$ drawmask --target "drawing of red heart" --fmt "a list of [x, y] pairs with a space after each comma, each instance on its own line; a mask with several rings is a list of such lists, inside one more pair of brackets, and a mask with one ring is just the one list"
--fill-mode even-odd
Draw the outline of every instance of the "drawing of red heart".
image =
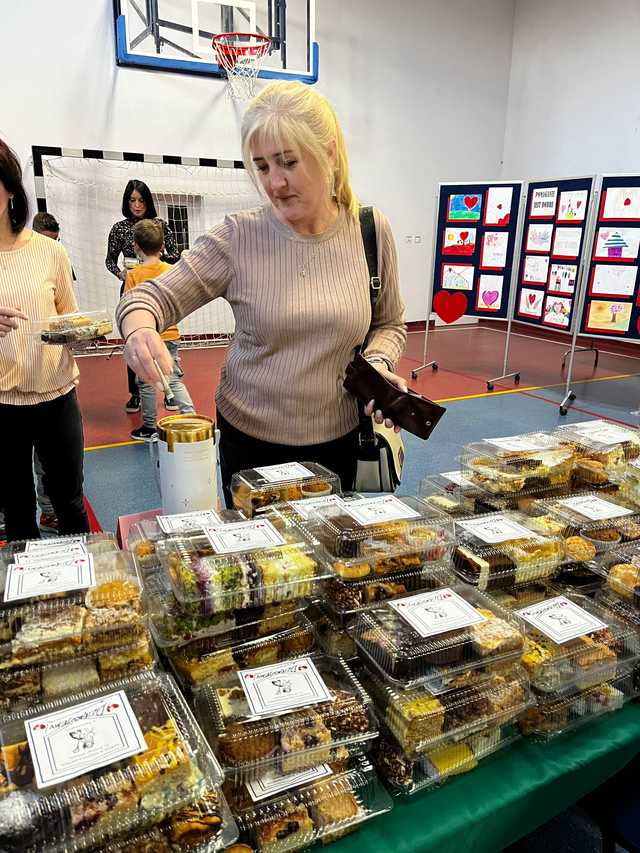
[[468, 303], [467, 298], [463, 293], [459, 292], [452, 294], [446, 291], [439, 291], [435, 296], [433, 302], [433, 309], [443, 322], [447, 323], [451, 323], [463, 316], [466, 312]]
[[576, 203], [576, 207], [579, 208], [581, 206], [582, 202], [583, 201], [579, 200]]
[[537, 294], [531, 293], [527, 296], [529, 306], [533, 306], [536, 301], [537, 297]]
[[499, 297], [499, 292], [494, 290], [490, 291], [485, 291], [482, 295], [483, 300], [486, 305], [491, 305], [497, 301]]
[[624, 202], [624, 206], [629, 206], [631, 203], [631, 199], [629, 198], [625, 198]]
[[469, 209], [472, 209], [476, 204], [478, 200], [477, 197], [473, 196], [465, 196], [464, 198], [464, 202], [465, 206]]
[[463, 242], [464, 241], [468, 238], [469, 234], [469, 232], [467, 231], [461, 231], [460, 234], [460, 238]]
[[502, 206], [503, 207], [502, 203], [500, 203], [497, 205], [497, 209], [500, 210], [502, 210]]

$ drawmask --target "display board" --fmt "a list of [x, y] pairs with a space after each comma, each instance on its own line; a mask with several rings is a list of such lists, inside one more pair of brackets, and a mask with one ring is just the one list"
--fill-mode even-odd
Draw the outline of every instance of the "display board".
[[640, 175], [603, 175], [601, 190], [586, 276], [586, 288], [580, 328], [580, 333], [592, 337], [609, 338], [613, 336], [633, 341], [640, 341], [640, 289], [638, 272], [639, 267], [640, 227]]
[[435, 241], [432, 295], [432, 309], [445, 323], [453, 322], [463, 316], [503, 319], [507, 318], [521, 190], [521, 182], [440, 183]]
[[572, 329], [575, 307], [578, 301], [577, 284], [589, 220], [589, 208], [593, 193], [594, 177], [534, 181], [528, 184], [526, 206], [522, 224], [514, 316], [517, 321], [569, 333]]

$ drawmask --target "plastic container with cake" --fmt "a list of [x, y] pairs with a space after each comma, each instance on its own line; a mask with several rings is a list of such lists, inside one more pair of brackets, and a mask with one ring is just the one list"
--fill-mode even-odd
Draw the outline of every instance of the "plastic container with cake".
[[314, 462], [304, 462], [268, 466], [244, 470], [234, 474], [231, 483], [233, 507], [243, 512], [248, 519], [252, 517], [274, 503], [294, 501], [334, 494], [341, 495], [341, 486], [339, 477], [324, 466]]
[[604, 579], [606, 591], [624, 600], [632, 609], [640, 611], [640, 542], [636, 542], [609, 551], [599, 556], [590, 566], [594, 572]]
[[[321, 843], [327, 844], [356, 830], [367, 821], [392, 810], [393, 802], [368, 762], [362, 761], [359, 768], [336, 774], [331, 773], [312, 782], [252, 802], [250, 798], [260, 796], [251, 785], [246, 805], [236, 812], [241, 838], [246, 838], [258, 853], [288, 853]], [[318, 768], [318, 777], [324, 768]]]
[[341, 507], [331, 506], [317, 509], [306, 525], [311, 535], [321, 543], [325, 551], [327, 562], [336, 577], [345, 582], [359, 582], [367, 578], [385, 577], [438, 562], [443, 563], [449, 559], [453, 542], [453, 520], [416, 497], [401, 497], [394, 495], [379, 495], [374, 497], [353, 500]]
[[630, 461], [626, 469], [616, 480], [618, 487], [618, 498], [630, 507], [640, 511], [640, 459], [635, 459]]
[[31, 324], [31, 335], [46, 344], [63, 345], [80, 345], [90, 343], [111, 333], [113, 329], [112, 321], [106, 311], [97, 311], [77, 312], [53, 316], [43, 319], [33, 320]]
[[[461, 684], [472, 670], [480, 674], [490, 674], [518, 660], [524, 648], [524, 636], [516, 620], [490, 598], [471, 586], [460, 584], [452, 587], [387, 602], [359, 614], [347, 630], [354, 638], [365, 665], [395, 687], [408, 690], [422, 686], [436, 696]], [[463, 623], [464, 627], [448, 629], [449, 625]]]
[[572, 476], [574, 481], [583, 487], [596, 486], [604, 486], [615, 481], [626, 469], [629, 462], [640, 457], [640, 433], [635, 429], [601, 420], [597, 420], [561, 426], [556, 429], [554, 435], [568, 447], [572, 448], [576, 454]]
[[[284, 708], [275, 715], [271, 710], [263, 716], [252, 713], [245, 691], [240, 682], [234, 687], [216, 687], [206, 684], [194, 690], [194, 706], [198, 719], [228, 778], [239, 781], [256, 779], [265, 774], [286, 774], [305, 770], [344, 756], [347, 750], [361, 751], [378, 733], [373, 707], [370, 699], [344, 660], [317, 654], [292, 660], [280, 665], [277, 690], [287, 691], [290, 671], [309, 673], [308, 661], [312, 662], [330, 698], [287, 710], [288, 697], [282, 693], [278, 703]], [[254, 673], [241, 674], [246, 679]]]
[[99, 689], [87, 690], [48, 703], [35, 713], [8, 715], [0, 724], [0, 834], [4, 850], [14, 853], [37, 850], [41, 853], [98, 848], [134, 832], [150, 828], [203, 796], [222, 781], [221, 769], [171, 677], [162, 674], [143, 673]]
[[551, 533], [547, 535], [533, 531], [528, 525], [529, 518], [522, 513], [512, 511], [485, 515], [472, 519], [456, 521], [457, 544], [453, 551], [452, 560], [454, 569], [465, 581], [478, 587], [481, 591], [503, 589], [552, 577], [557, 573], [565, 553], [561, 536]]
[[334, 613], [326, 604], [325, 600], [315, 600], [310, 605], [305, 613], [312, 624], [318, 646], [323, 653], [331, 657], [342, 657], [349, 662], [358, 656], [354, 640], [335, 617]]
[[635, 627], [620, 618], [605, 605], [580, 594], [556, 588], [551, 585], [544, 600], [513, 612], [520, 623], [526, 639], [521, 663], [528, 673], [533, 688], [540, 694], [564, 694], [581, 690], [615, 677], [622, 668], [637, 664], [640, 659], [640, 645]]
[[521, 737], [516, 723], [486, 728], [457, 741], [430, 748], [420, 755], [409, 757], [395, 738], [388, 730], [382, 727], [381, 734], [372, 751], [372, 760], [382, 779], [396, 796], [410, 796], [425, 790], [433, 789], [450, 779], [475, 769], [479, 762], [514, 744]]
[[608, 713], [621, 709], [626, 702], [636, 698], [639, 694], [638, 686], [631, 671], [627, 669], [616, 677], [609, 679], [583, 690], [566, 695], [555, 696], [548, 701], [539, 701], [537, 705], [528, 709], [519, 720], [519, 726], [522, 734], [538, 739], [547, 740], [574, 730]]
[[421, 481], [417, 495], [429, 505], [453, 518], [462, 518], [494, 511], [492, 500], [494, 496], [478, 487], [473, 483], [460, 471], [451, 471], [442, 473], [429, 475]]
[[470, 482], [487, 492], [500, 495], [515, 494], [527, 490], [553, 488], [570, 482], [575, 452], [552, 435], [542, 432], [535, 432], [519, 435], [486, 439], [464, 445], [460, 458], [463, 473]]

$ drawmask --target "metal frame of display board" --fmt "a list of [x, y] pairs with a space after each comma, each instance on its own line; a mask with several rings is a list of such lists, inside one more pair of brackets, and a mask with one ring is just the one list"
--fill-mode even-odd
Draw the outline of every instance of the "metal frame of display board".
[[[421, 372], [430, 366], [435, 373], [439, 366], [435, 360], [427, 361], [429, 336], [429, 327], [432, 310], [434, 285], [435, 265], [438, 254], [439, 236], [438, 227], [440, 215], [440, 202], [442, 186], [463, 187], [485, 185], [487, 189], [493, 186], [513, 185], [518, 184], [520, 188], [520, 195], [514, 232], [514, 242], [512, 254], [511, 271], [509, 282], [509, 297], [505, 317], [493, 318], [507, 322], [508, 330], [506, 334], [510, 335], [510, 318], [512, 314], [512, 294], [514, 279], [514, 263], [518, 248], [518, 236], [520, 228], [524, 182], [520, 179], [505, 180], [507, 179], [493, 180], [482, 179], [473, 181], [439, 181], [434, 201], [434, 215], [433, 232], [434, 236], [430, 266], [428, 270], [428, 280], [425, 331], [423, 353], [423, 363], [411, 371], [411, 378], [415, 380]], [[518, 371], [507, 375], [514, 377], [515, 384], [519, 383], [520, 377]], [[506, 365], [506, 346], [504, 364]], [[475, 317], [477, 315], [462, 315]], [[503, 370], [507, 371], [504, 365]]]

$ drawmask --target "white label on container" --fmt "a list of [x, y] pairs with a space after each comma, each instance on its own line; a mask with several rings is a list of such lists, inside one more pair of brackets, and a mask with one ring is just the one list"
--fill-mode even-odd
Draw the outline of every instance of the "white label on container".
[[265, 548], [271, 548], [284, 545], [285, 541], [270, 521], [261, 519], [216, 526], [205, 526], [204, 531], [214, 551], [221, 554], [241, 552]]
[[88, 588], [96, 585], [93, 555], [81, 554], [76, 556], [53, 559], [26, 561], [9, 565], [5, 578], [4, 603], [40, 596]]
[[61, 547], [39, 551], [22, 552], [15, 555], [13, 560], [17, 564], [28, 564], [39, 563], [43, 564], [49, 561], [71, 559], [84, 556], [88, 554], [85, 544], [75, 543], [66, 547]]
[[440, 475], [443, 478], [456, 485], [464, 487], [473, 487], [473, 483], [468, 479], [459, 471], [448, 471], [450, 472], [445, 472]]
[[383, 495], [370, 498], [357, 499], [344, 504], [344, 511], [361, 525], [376, 524], [398, 520], [420, 518], [420, 513], [414, 510], [392, 495]]
[[305, 499], [293, 502], [289, 502], [289, 506], [307, 521], [318, 508], [322, 508], [328, 506], [333, 506], [344, 507], [345, 503], [339, 495], [328, 495]]
[[79, 536], [60, 539], [56, 538], [41, 540], [32, 540], [26, 543], [25, 553], [34, 553], [64, 551], [72, 551], [77, 554], [77, 546], [85, 553], [87, 552], [84, 537]]
[[542, 439], [530, 436], [514, 436], [510, 437], [505, 437], [486, 439], [486, 442], [499, 448], [511, 452], [528, 452], [545, 450], [549, 448], [549, 442]]
[[313, 472], [301, 464], [296, 462], [255, 468], [254, 470], [269, 483], [285, 482], [300, 479], [307, 479], [315, 476]]
[[469, 521], [459, 521], [458, 525], [466, 531], [487, 544], [494, 544], [507, 541], [526, 538], [527, 539], [536, 538], [532, 531], [504, 516], [483, 516]]
[[214, 510], [201, 510], [187, 513], [168, 515], [161, 515], [157, 517], [157, 522], [162, 532], [166, 534], [183, 533], [203, 530], [205, 526], [220, 523], [220, 517]]
[[253, 801], [256, 802], [281, 792], [331, 776], [333, 772], [327, 763], [301, 772], [284, 775], [268, 773], [257, 779], [246, 782], [246, 787]]
[[638, 436], [637, 430], [622, 427], [603, 420], [595, 420], [571, 425], [567, 428], [572, 429], [594, 441], [604, 444], [616, 444], [632, 440], [634, 435]]
[[423, 637], [427, 637], [466, 627], [485, 621], [486, 617], [456, 592], [448, 588], [420, 594], [396, 601], [388, 602], [390, 606]]
[[238, 676], [243, 689], [252, 715], [261, 716], [279, 715], [300, 707], [327, 701], [333, 697], [309, 656], [290, 661], [239, 671]]
[[61, 783], [145, 751], [147, 746], [141, 729], [124, 691], [119, 691], [108, 695], [27, 720], [25, 725], [37, 787], [42, 788]]
[[584, 496], [577, 496], [561, 500], [558, 504], [566, 507], [578, 514], [588, 519], [595, 521], [613, 519], [632, 514], [634, 514], [634, 510], [622, 507], [595, 496], [589, 495]]
[[606, 624], [564, 596], [559, 596], [516, 611], [519, 616], [557, 644], [562, 644], [589, 633], [607, 628]]

